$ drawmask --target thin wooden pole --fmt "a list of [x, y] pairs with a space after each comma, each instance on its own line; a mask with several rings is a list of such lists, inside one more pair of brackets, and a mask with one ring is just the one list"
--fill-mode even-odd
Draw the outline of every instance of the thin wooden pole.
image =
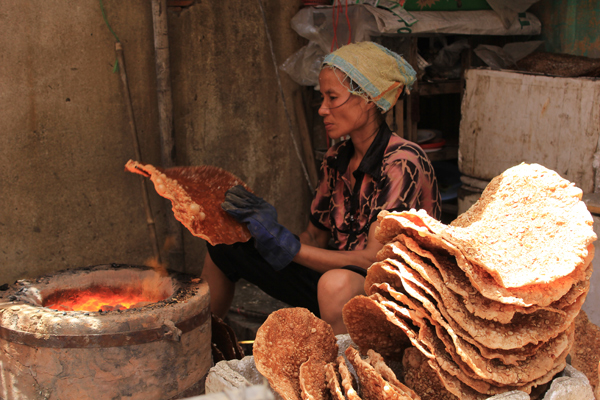
[[[172, 95], [170, 75], [170, 61], [168, 32], [167, 5], [166, 0], [152, 0], [152, 11], [155, 53], [156, 78], [158, 109], [158, 120], [160, 136], [162, 167], [167, 168], [175, 166], [175, 150], [173, 126], [173, 114]], [[169, 266], [176, 266], [185, 269], [183, 246], [183, 234], [181, 224], [177, 221], [172, 213], [168, 211], [167, 215], [168, 235], [170, 239], [169, 258]], [[170, 201], [166, 200], [167, 210], [171, 209]]]
[[296, 115], [304, 156], [304, 160], [307, 167], [307, 171], [313, 188], [316, 188], [318, 181], [318, 173], [314, 155], [314, 151], [306, 118], [306, 113], [301, 91], [299, 90], [296, 92], [294, 108], [295, 106]]
[[[141, 154], [133, 110], [124, 60], [124, 54], [121, 42], [116, 42], [115, 47], [118, 62], [120, 75], [123, 85], [123, 93], [129, 121], [129, 125], [133, 141], [135, 157], [138, 162], [142, 162]], [[149, 199], [149, 195], [146, 178], [139, 176], [142, 189], [142, 195], [148, 228], [155, 258], [158, 264], [162, 263], [161, 259], [160, 248], [157, 237], [155, 223], [151, 209]]]

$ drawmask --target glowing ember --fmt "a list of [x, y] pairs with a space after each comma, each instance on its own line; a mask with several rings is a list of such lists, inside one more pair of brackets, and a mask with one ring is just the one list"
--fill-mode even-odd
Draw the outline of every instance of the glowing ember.
[[129, 288], [102, 287], [97, 286], [83, 290], [71, 289], [57, 292], [49, 296], [44, 302], [44, 306], [52, 309], [68, 311], [105, 311], [122, 310], [132, 308], [140, 307], [150, 303], [162, 300], [162, 298], [151, 298], [140, 290]]

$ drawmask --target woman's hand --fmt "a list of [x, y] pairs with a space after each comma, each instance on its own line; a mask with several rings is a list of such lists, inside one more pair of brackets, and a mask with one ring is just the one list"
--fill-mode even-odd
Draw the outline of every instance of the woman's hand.
[[222, 207], [225, 211], [241, 223], [246, 223], [249, 230], [255, 241], [255, 246], [262, 257], [277, 271], [282, 269], [290, 263], [300, 249], [300, 241], [288, 230], [277, 222], [277, 212], [273, 206], [261, 198], [254, 195], [239, 185], [233, 187], [227, 191]]
[[355, 265], [365, 269], [369, 268], [371, 264], [375, 262], [377, 253], [384, 246], [374, 238], [374, 232], [379, 224], [376, 220], [370, 227], [366, 247], [361, 250], [346, 251], [330, 250], [326, 249], [330, 236], [329, 232], [320, 230], [310, 223], [307, 229], [300, 236], [302, 245], [298, 254], [294, 257], [293, 261], [316, 271], [324, 273], [329, 270], [340, 268], [347, 265]]

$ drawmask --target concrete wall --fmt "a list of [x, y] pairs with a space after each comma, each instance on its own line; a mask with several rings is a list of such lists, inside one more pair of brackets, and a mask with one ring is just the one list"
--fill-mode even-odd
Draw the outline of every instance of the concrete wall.
[[[124, 172], [124, 165], [134, 154], [119, 74], [111, 72], [115, 61], [114, 38], [103, 21], [98, 1], [68, 2], [60, 0], [27, 0], [4, 2], [0, 16], [0, 284], [68, 268], [107, 263], [142, 264], [153, 255], [143, 208], [139, 176]], [[218, 165], [243, 179], [259, 194], [277, 206], [281, 221], [296, 233], [306, 225], [310, 195], [292, 145], [258, 1], [213, 2], [197, 0], [192, 7], [169, 13], [174, 119], [178, 165]], [[151, 9], [149, 0], [104, 1], [107, 17], [124, 47], [127, 70], [143, 161], [160, 166], [160, 158]], [[303, 44], [288, 22], [297, 11], [300, 3], [263, 0], [279, 65]], [[184, 230], [186, 263], [172, 268], [200, 274], [206, 244]], [[151, 188], [151, 203], [161, 243], [165, 241], [165, 214], [170, 211]], [[283, 73], [282, 80], [293, 120], [292, 93], [298, 88]]]

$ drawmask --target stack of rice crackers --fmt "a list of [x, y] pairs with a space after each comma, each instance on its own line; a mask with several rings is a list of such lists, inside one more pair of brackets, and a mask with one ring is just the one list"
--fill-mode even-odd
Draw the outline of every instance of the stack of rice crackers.
[[[439, 379], [430, 383], [430, 387], [442, 384], [448, 392], [464, 399], [481, 399], [513, 390], [519, 390], [533, 395], [565, 367], [567, 357], [574, 341], [574, 323], [589, 290], [595, 239], [592, 217], [581, 199], [582, 191], [554, 172], [536, 164], [522, 164], [506, 171], [492, 180], [477, 203], [448, 226], [419, 211], [380, 214], [377, 239], [385, 245], [378, 255], [378, 261], [369, 269], [365, 284], [366, 296], [355, 297], [344, 307], [344, 320], [351, 338], [363, 354], [372, 349], [388, 359], [404, 360], [407, 384], [414, 389], [408, 375], [416, 360], [423, 358]], [[423, 399], [428, 397], [426, 391], [416, 390]]]

